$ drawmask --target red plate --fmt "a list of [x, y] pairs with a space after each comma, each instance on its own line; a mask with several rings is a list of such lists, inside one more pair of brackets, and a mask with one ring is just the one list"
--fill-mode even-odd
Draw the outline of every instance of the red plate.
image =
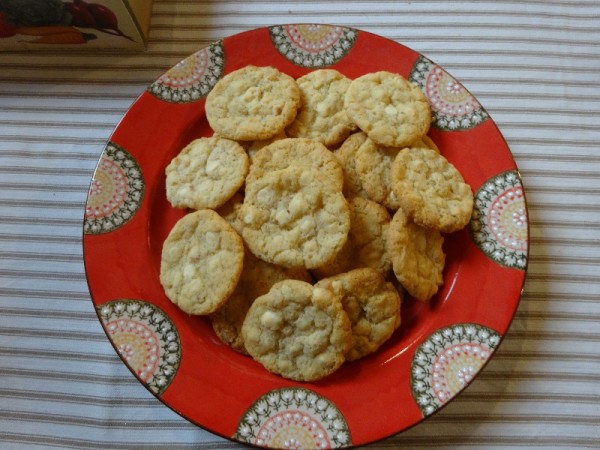
[[[132, 372], [158, 399], [190, 421], [214, 433], [238, 441], [268, 447], [331, 448], [366, 444], [408, 429], [441, 408], [466, 386], [493, 355], [507, 329], [518, 305], [526, 273], [528, 250], [528, 221], [523, 185], [509, 148], [488, 113], [462, 85], [438, 65], [405, 46], [366, 32], [344, 27], [305, 24], [268, 27], [245, 32], [214, 43], [183, 60], [150, 85], [122, 119], [103, 152], [90, 187], [84, 225], [84, 252], [88, 282], [93, 301], [108, 337]], [[166, 200], [164, 168], [185, 144], [195, 138], [212, 134], [204, 113], [205, 96], [221, 76], [249, 64], [272, 65], [296, 78], [316, 68], [333, 67], [351, 78], [379, 70], [397, 72], [421, 86], [433, 108], [431, 136], [446, 157], [458, 168], [475, 193], [473, 221], [463, 230], [445, 238], [447, 257], [444, 288], [427, 304], [405, 299], [401, 329], [374, 355], [345, 365], [330, 377], [315, 383], [293, 382], [268, 373], [259, 364], [221, 344], [204, 318], [187, 316], [166, 298], [158, 278], [162, 242], [184, 211], [172, 208]]]

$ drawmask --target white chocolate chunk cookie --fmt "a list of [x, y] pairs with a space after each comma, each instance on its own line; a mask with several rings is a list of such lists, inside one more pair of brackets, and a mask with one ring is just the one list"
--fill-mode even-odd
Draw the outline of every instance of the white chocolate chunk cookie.
[[296, 279], [308, 282], [311, 280], [308, 272], [304, 269], [288, 269], [268, 263], [257, 258], [246, 249], [242, 273], [235, 290], [226, 302], [214, 313], [210, 315], [211, 324], [215, 332], [221, 341], [240, 353], [247, 354], [241, 332], [243, 323], [248, 310], [256, 298], [267, 293], [275, 283], [288, 279]]
[[316, 170], [298, 166], [291, 166], [285, 169], [268, 172], [247, 186], [245, 199], [240, 212], [243, 223], [243, 239], [254, 255], [268, 262], [286, 267], [303, 267], [308, 269], [318, 267], [329, 262], [343, 246], [347, 239], [350, 226], [350, 214], [349, 207], [342, 193], [334, 187], [327, 177]]
[[428, 148], [437, 152], [437, 153], [441, 153], [437, 145], [429, 136], [425, 135], [419, 140], [412, 144], [411, 147]]
[[357, 197], [350, 200], [353, 224], [350, 233], [354, 248], [354, 254], [356, 258], [354, 265], [356, 267], [369, 267], [375, 269], [384, 275], [391, 269], [391, 261], [387, 249], [387, 243], [388, 229], [391, 219], [390, 215], [386, 208], [365, 198]]
[[410, 295], [420, 301], [427, 301], [436, 293], [443, 282], [442, 274], [445, 263], [445, 255], [442, 247], [444, 238], [438, 231], [424, 228], [410, 221], [401, 208], [394, 215], [390, 224], [388, 240], [392, 258], [393, 270], [399, 282]]
[[295, 120], [286, 130], [288, 136], [313, 139], [327, 146], [331, 146], [342, 142], [356, 127], [349, 117], [344, 109], [344, 96], [350, 84], [351, 80], [336, 70], [332, 69], [321, 69], [310, 72], [296, 80], [301, 92], [301, 106]]
[[350, 207], [351, 215], [351, 225], [346, 243], [342, 249], [330, 263], [312, 271], [320, 278], [331, 276], [353, 269], [364, 267], [370, 267], [385, 275], [391, 270], [391, 262], [387, 247], [388, 228], [391, 218], [386, 208], [368, 199], [356, 197], [348, 202]]
[[206, 98], [206, 117], [212, 129], [217, 133], [230, 139], [244, 141], [268, 139], [282, 132], [295, 119], [300, 103], [300, 91], [294, 79], [273, 67], [260, 67], [249, 65], [228, 74], [218, 81]]
[[303, 281], [287, 280], [274, 285], [268, 293], [256, 299], [250, 308], [242, 326], [242, 333], [246, 348], [250, 355], [268, 370], [287, 378], [299, 381], [315, 381], [332, 373], [341, 366], [352, 341], [351, 326], [347, 315], [344, 311], [339, 297], [329, 290], [316, 287]]
[[241, 193], [237, 192], [234, 196], [229, 199], [225, 204], [215, 211], [228, 222], [241, 236], [242, 232], [243, 224], [240, 215], [240, 210], [243, 203], [244, 197]]
[[343, 170], [336, 157], [322, 144], [314, 140], [301, 138], [287, 138], [278, 140], [264, 147], [254, 154], [251, 167], [246, 180], [247, 185], [251, 184], [254, 180], [261, 177], [267, 172], [286, 168], [292, 165], [316, 169], [323, 174], [327, 176], [335, 187], [341, 191], [343, 186]]
[[163, 244], [160, 271], [160, 281], [168, 298], [186, 313], [196, 315], [210, 314], [224, 303], [234, 290], [242, 272], [244, 253], [243, 241], [231, 226], [213, 210], [201, 210], [186, 215], [176, 223]]
[[243, 184], [249, 168], [249, 159], [243, 148], [234, 141], [217, 137], [200, 138], [193, 141], [182, 150], [170, 163], [166, 168], [166, 196], [172, 206], [179, 208], [203, 209], [207, 208], [214, 209], [219, 207], [229, 200]]
[[427, 99], [418, 86], [408, 81], [399, 74], [385, 71], [366, 74], [352, 81], [346, 93], [344, 106], [350, 118], [377, 144], [390, 147], [403, 147], [411, 144], [426, 134], [430, 128], [431, 112]]
[[367, 138], [359, 148], [356, 153], [355, 167], [361, 182], [361, 185], [368, 195], [370, 199], [387, 207], [392, 210], [398, 209], [399, 205], [396, 195], [392, 188], [392, 165], [400, 149], [398, 148], [384, 147], [377, 144], [371, 139]]
[[244, 146], [250, 159], [250, 163], [252, 164], [254, 157], [259, 150], [269, 145], [278, 140], [287, 138], [286, 132], [281, 132], [276, 135], [268, 139], [262, 140], [258, 140], [246, 143], [247, 145]]
[[358, 173], [356, 167], [356, 154], [361, 145], [362, 145], [368, 137], [362, 132], [358, 132], [349, 136], [342, 144], [339, 148], [333, 151], [334, 156], [338, 159], [342, 167], [344, 180], [343, 185], [343, 193], [348, 198], [359, 196], [368, 198], [368, 194], [363, 187]]
[[401, 305], [402, 299], [393, 285], [386, 281], [381, 273], [371, 268], [361, 268], [321, 280], [314, 286], [330, 290], [341, 297], [343, 307], [350, 320], [352, 329], [352, 345], [346, 356], [346, 360], [350, 361], [359, 359], [374, 352], [391, 337], [394, 331], [399, 327], [401, 320]]
[[398, 153], [392, 167], [392, 185], [401, 206], [412, 220], [419, 225], [448, 233], [462, 229], [470, 221], [473, 207], [473, 194], [469, 185], [465, 183], [461, 174], [448, 160], [433, 150], [420, 148], [407, 148]]

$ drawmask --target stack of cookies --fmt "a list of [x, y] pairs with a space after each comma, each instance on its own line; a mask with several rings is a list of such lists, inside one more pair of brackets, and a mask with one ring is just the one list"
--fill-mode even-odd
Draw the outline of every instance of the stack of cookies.
[[428, 301], [441, 287], [445, 256], [442, 249], [444, 235], [462, 229], [470, 220], [473, 201], [472, 191], [455, 167], [445, 159], [428, 135], [431, 113], [429, 105], [421, 90], [398, 74], [387, 72], [370, 73], [353, 80], [332, 69], [315, 70], [296, 80], [272, 67], [246, 66], [221, 78], [206, 99], [206, 117], [215, 135], [190, 142], [166, 167], [166, 194], [172, 206], [190, 210], [174, 227], [163, 245], [160, 278], [167, 296], [186, 313], [208, 316], [218, 337], [234, 350], [251, 356], [271, 372], [299, 381], [315, 381], [332, 373], [346, 361], [358, 360], [378, 350], [401, 324], [400, 310], [405, 291], [415, 300]]

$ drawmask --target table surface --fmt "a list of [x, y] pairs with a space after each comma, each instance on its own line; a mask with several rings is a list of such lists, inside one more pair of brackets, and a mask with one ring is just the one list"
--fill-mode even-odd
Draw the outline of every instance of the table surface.
[[374, 444], [368, 448], [600, 448], [600, 178], [600, 82], [600, 2], [560, 0], [449, 2], [439, 0], [402, 2], [346, 0], [292, 2], [240, 0], [205, 1], [157, 0], [154, 4], [148, 49], [144, 53], [75, 51], [69, 54], [56, 50], [0, 54], [0, 448], [238, 448], [235, 444], [194, 426], [163, 405], [134, 378], [116, 354], [100, 326], [89, 295], [82, 256], [82, 218], [91, 175], [110, 134], [137, 96], [167, 69], [205, 45], [235, 33], [268, 25], [305, 22], [337, 24], [364, 29], [407, 45], [442, 66], [469, 89], [493, 117], [510, 146], [522, 176], [528, 200], [530, 239], [528, 275], [517, 314], [499, 350], [473, 383], [453, 402], [429, 419], [407, 431]]

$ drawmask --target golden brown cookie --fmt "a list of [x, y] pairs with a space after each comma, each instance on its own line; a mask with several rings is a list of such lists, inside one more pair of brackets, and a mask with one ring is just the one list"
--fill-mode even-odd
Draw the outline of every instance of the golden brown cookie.
[[315, 169], [327, 176], [335, 188], [341, 192], [343, 185], [343, 170], [335, 156], [322, 144], [314, 140], [301, 138], [288, 138], [278, 140], [264, 147], [255, 153], [246, 181], [247, 185], [252, 183], [255, 179], [262, 177], [267, 172], [286, 168], [292, 165]]
[[437, 153], [441, 153], [437, 145], [429, 136], [425, 135], [419, 140], [412, 144], [411, 147], [417, 147], [428, 148], [437, 152]]
[[243, 223], [239, 214], [241, 207], [243, 203], [244, 197], [240, 192], [236, 192], [233, 197], [228, 200], [225, 204], [215, 211], [228, 222], [241, 236], [242, 234]]
[[269, 145], [278, 140], [287, 138], [287, 135], [283, 131], [268, 139], [249, 142], [244, 146], [247, 152], [250, 159], [251, 165], [257, 152], [261, 149]]
[[247, 354], [241, 332], [242, 326], [248, 310], [256, 298], [267, 293], [275, 283], [288, 279], [295, 279], [310, 282], [311, 278], [308, 272], [304, 269], [287, 269], [268, 263], [257, 258], [246, 249], [242, 272], [236, 289], [226, 302], [214, 313], [210, 315], [211, 324], [215, 332], [221, 341], [240, 353]]
[[398, 200], [395, 193], [392, 188], [392, 165], [400, 149], [380, 146], [368, 137], [359, 148], [356, 153], [355, 166], [363, 188], [370, 199], [385, 206], [391, 210], [396, 210], [399, 206]]
[[327, 146], [333, 146], [343, 141], [353, 131], [357, 128], [348, 116], [344, 108], [344, 96], [350, 84], [351, 80], [336, 70], [332, 69], [319, 69], [308, 73], [296, 80], [301, 92], [301, 105], [296, 118], [286, 130], [288, 136], [292, 137], [313, 139]]
[[343, 193], [348, 198], [359, 196], [368, 198], [368, 194], [364, 189], [361, 182], [360, 177], [356, 169], [356, 155], [358, 150], [368, 137], [362, 132], [358, 132], [349, 136], [342, 144], [339, 148], [333, 151], [334, 156], [338, 159], [342, 168], [344, 180], [343, 185]]
[[445, 263], [445, 255], [442, 248], [444, 238], [438, 231], [425, 228], [415, 224], [409, 220], [404, 212], [400, 209], [394, 215], [390, 224], [388, 238], [389, 247], [392, 260], [393, 270], [399, 282], [410, 295], [418, 300], [427, 301], [436, 293], [443, 282], [443, 271]]
[[347, 241], [343, 248], [336, 256], [333, 261], [328, 264], [313, 270], [314, 274], [319, 278], [327, 277], [361, 267], [370, 267], [385, 275], [391, 270], [391, 262], [387, 247], [388, 228], [391, 218], [386, 208], [368, 199], [356, 197], [349, 200], [351, 223]]
[[186, 146], [169, 164], [166, 168], [166, 195], [168, 200], [174, 207], [181, 208], [202, 209], [207, 208], [214, 209], [219, 207], [229, 200], [244, 183], [249, 167], [249, 162], [247, 154], [239, 144], [231, 140], [217, 137], [196, 139]]
[[351, 361], [359, 359], [374, 352], [391, 337], [394, 331], [399, 327], [401, 320], [401, 305], [402, 299], [392, 284], [386, 281], [382, 274], [375, 269], [367, 268], [360, 268], [319, 281], [315, 286], [330, 290], [341, 297], [342, 305], [350, 320], [352, 331], [352, 345], [346, 356], [346, 360]]
[[285, 169], [268, 172], [247, 185], [246, 196], [240, 212], [243, 223], [243, 239], [254, 255], [266, 261], [286, 267], [316, 268], [330, 261], [346, 242], [350, 225], [350, 213], [348, 204], [340, 190], [336, 189], [327, 177], [316, 170], [299, 166], [291, 166]]
[[187, 214], [176, 223], [163, 244], [160, 269], [160, 281], [168, 298], [186, 313], [196, 315], [210, 314], [223, 304], [235, 289], [243, 268], [244, 248], [242, 239], [230, 225], [214, 211], [206, 209]]
[[473, 194], [469, 185], [465, 183], [461, 174], [447, 159], [433, 150], [420, 148], [407, 148], [399, 152], [392, 166], [392, 186], [400, 205], [411, 220], [422, 226], [448, 233], [461, 229], [470, 222], [473, 206]]
[[313, 286], [305, 281], [287, 280], [275, 284], [268, 293], [256, 299], [250, 308], [243, 323], [242, 334], [248, 353], [268, 370], [287, 378], [299, 381], [316, 381], [332, 373], [341, 366], [352, 341], [351, 325], [347, 315], [344, 311], [340, 298], [331, 291]]
[[295, 119], [300, 103], [300, 90], [293, 78], [273, 67], [260, 67], [249, 65], [225, 75], [217, 82], [207, 97], [205, 110], [207, 119], [212, 129], [217, 133], [230, 139], [244, 141], [268, 139], [281, 132]]
[[352, 81], [346, 93], [344, 107], [349, 116], [373, 141], [382, 146], [393, 147], [403, 147], [411, 144], [425, 135], [429, 130], [431, 118], [431, 110], [427, 99], [418, 86], [408, 81], [399, 74], [385, 71], [366, 74]]

